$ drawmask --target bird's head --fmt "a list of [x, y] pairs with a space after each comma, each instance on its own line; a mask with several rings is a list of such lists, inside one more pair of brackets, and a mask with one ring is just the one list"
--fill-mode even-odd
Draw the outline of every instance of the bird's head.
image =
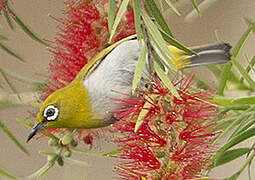
[[70, 84], [64, 88], [58, 90], [51, 94], [43, 103], [37, 115], [36, 121], [34, 126], [31, 131], [28, 137], [27, 142], [36, 134], [40, 131], [44, 129], [63, 128], [70, 128], [74, 129], [83, 128], [92, 128], [98, 126], [98, 120], [92, 121], [91, 120], [93, 117], [93, 113], [91, 107], [89, 99], [89, 95], [87, 90], [83, 84], [79, 82], [75, 82]]

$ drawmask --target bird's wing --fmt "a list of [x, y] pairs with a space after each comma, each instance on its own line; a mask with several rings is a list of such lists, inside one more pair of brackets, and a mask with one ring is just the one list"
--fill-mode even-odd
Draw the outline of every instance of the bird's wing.
[[85, 80], [91, 72], [93, 72], [95, 68], [96, 68], [99, 63], [100, 65], [101, 60], [103, 60], [106, 55], [110, 53], [113, 49], [123, 42], [129, 40], [133, 39], [137, 36], [136, 35], [132, 35], [120, 40], [113, 44], [103, 50], [87, 63], [81, 70], [77, 75], [75, 79], [76, 80]]

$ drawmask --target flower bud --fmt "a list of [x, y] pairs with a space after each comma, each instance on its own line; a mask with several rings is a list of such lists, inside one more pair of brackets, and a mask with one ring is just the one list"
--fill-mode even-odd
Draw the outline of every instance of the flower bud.
[[60, 155], [57, 160], [57, 162], [59, 166], [63, 166], [64, 164], [64, 163], [63, 159]]
[[51, 146], [57, 146], [58, 145], [58, 141], [56, 139], [50, 138], [48, 141], [48, 145]]
[[64, 135], [60, 141], [60, 144], [63, 146], [65, 146], [69, 144], [72, 140], [72, 134], [73, 133], [69, 132], [68, 133]]
[[72, 153], [69, 149], [67, 150], [63, 153], [64, 157], [69, 158], [67, 157], [71, 157]]

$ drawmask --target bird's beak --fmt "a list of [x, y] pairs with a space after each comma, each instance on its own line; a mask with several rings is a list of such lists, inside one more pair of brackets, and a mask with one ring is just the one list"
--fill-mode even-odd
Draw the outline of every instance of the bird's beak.
[[39, 131], [43, 129], [46, 123], [46, 121], [43, 121], [39, 123], [34, 126], [31, 131], [28, 137], [26, 142], [27, 142], [35, 136]]

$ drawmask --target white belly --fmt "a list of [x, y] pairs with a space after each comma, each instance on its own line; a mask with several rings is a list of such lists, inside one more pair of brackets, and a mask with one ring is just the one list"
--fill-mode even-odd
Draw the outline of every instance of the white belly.
[[114, 110], [120, 109], [122, 107], [110, 98], [127, 98], [118, 92], [129, 94], [131, 93], [131, 89], [134, 73], [136, 68], [139, 55], [139, 46], [137, 40], [131, 40], [122, 43], [106, 56], [98, 66], [89, 76], [85, 81], [84, 79], [84, 84], [88, 90], [90, 94], [90, 99], [92, 107], [96, 114], [106, 121], [112, 118], [112, 114], [107, 112]]

